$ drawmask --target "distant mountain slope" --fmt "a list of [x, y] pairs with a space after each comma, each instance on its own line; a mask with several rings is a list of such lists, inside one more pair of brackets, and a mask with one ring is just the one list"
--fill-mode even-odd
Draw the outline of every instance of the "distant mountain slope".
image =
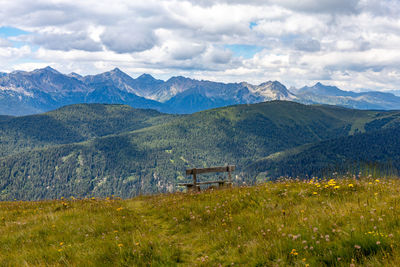
[[301, 102], [306, 103], [314, 103], [338, 105], [351, 108], [364, 109], [391, 110], [389, 109], [400, 109], [400, 97], [394, 95], [390, 93], [376, 92], [367, 92], [357, 93], [349, 91], [344, 91], [334, 86], [328, 86], [318, 83], [313, 86], [300, 88], [296, 93]]
[[[124, 119], [131, 108], [124, 107], [119, 112], [119, 107], [110, 106], [116, 112], [113, 116], [118, 127], [110, 126], [110, 122], [97, 122], [103, 115], [96, 110], [102, 109], [102, 105], [96, 105], [93, 111], [81, 125], [73, 121], [87, 113], [85, 105], [67, 107], [55, 112], [52, 118], [57, 122], [66, 122], [70, 113], [75, 113], [67, 124], [77, 124], [71, 134], [56, 136], [43, 132], [43, 137], [48, 145], [43, 148], [16, 153], [10, 153], [0, 159], [0, 199], [27, 199], [54, 198], [63, 195], [87, 196], [92, 195], [104, 196], [114, 194], [126, 197], [141, 193], [164, 192], [176, 189], [177, 181], [187, 181], [184, 172], [185, 168], [230, 164], [237, 164], [237, 181], [255, 181], [246, 166], [280, 151], [343, 137], [353, 134], [374, 131], [395, 126], [399, 117], [399, 112], [386, 112], [354, 110], [332, 106], [308, 106], [288, 101], [272, 101], [258, 104], [233, 106], [204, 111], [189, 115], [166, 116], [158, 113], [140, 115], [133, 111], [133, 125], [137, 130], [131, 130], [129, 119], [125, 124], [120, 121]], [[36, 143], [41, 136], [32, 131], [31, 137], [29, 133], [16, 139]], [[114, 135], [100, 136], [102, 128], [117, 129]], [[74, 142], [85, 132], [91, 132], [91, 138], [79, 143]], [[30, 119], [37, 117], [29, 116], [18, 119]], [[65, 129], [54, 133], [68, 133]], [[20, 147], [16, 146], [16, 152], [22, 151]], [[83, 124], [90, 129], [82, 129]], [[80, 134], [75, 138], [76, 131]]]
[[163, 105], [161, 103], [141, 97], [133, 93], [127, 84], [136, 82], [132, 78], [117, 69], [100, 75], [82, 77], [76, 74], [70, 75], [64, 75], [49, 67], [45, 67], [47, 68], [35, 70], [31, 72], [25, 72], [19, 71], [10, 73], [0, 78], [0, 114], [13, 115], [18, 115], [33, 114], [51, 110], [65, 105], [81, 103], [96, 103], [127, 104], [137, 108], [150, 108], [160, 110]]
[[311, 87], [304, 87], [292, 92], [283, 85], [277, 81], [270, 81], [255, 85], [244, 82], [238, 83], [224, 83], [201, 80], [201, 81], [180, 76], [173, 77], [166, 81], [158, 80], [148, 74], [144, 74], [135, 79], [131, 77], [117, 68], [110, 71], [95, 75], [82, 76], [75, 73], [65, 75], [49, 67], [28, 72], [20, 71], [0, 75], [0, 115], [22, 115], [35, 114], [52, 110], [65, 105], [81, 103], [93, 103], [126, 104], [136, 108], [151, 108], [167, 113], [191, 113], [203, 110], [237, 104], [249, 104], [275, 100], [286, 100], [309, 104], [327, 104], [344, 106], [350, 108], [386, 110], [395, 109], [400, 109], [400, 97], [389, 93], [373, 92], [356, 93], [342, 90], [336, 87], [323, 85], [319, 83]]

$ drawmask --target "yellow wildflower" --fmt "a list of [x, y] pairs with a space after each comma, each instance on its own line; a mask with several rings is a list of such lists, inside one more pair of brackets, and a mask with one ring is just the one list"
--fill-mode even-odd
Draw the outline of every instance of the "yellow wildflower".
[[378, 179], [376, 179], [375, 182], [378, 183], [381, 181]]
[[348, 187], [351, 188], [355, 186], [353, 184], [349, 184]]
[[298, 255], [298, 251], [297, 253], [296, 249], [291, 249], [293, 250], [289, 253], [292, 255], [297, 256]]
[[118, 247], [123, 247], [123, 244], [119, 243], [121, 244], [118, 244]]

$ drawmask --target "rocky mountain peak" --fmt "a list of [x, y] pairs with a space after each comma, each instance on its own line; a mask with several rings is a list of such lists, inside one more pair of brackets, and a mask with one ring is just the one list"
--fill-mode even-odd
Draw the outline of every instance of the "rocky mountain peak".
[[48, 73], [57, 74], [61, 74], [61, 73], [49, 66], [46, 67], [41, 69], [36, 69], [33, 71], [32, 72], [33, 74], [40, 73]]
[[146, 81], [152, 81], [156, 80], [152, 75], [145, 73], [141, 75], [135, 80]]

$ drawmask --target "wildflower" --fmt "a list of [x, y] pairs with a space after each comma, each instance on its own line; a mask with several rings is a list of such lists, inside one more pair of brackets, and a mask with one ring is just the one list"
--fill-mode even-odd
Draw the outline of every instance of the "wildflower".
[[317, 195], [318, 193], [317, 192], [313, 192], [313, 195]]
[[120, 207], [115, 210], [120, 211], [124, 208]]
[[59, 250], [58, 248], [58, 252], [62, 252], [64, 250], [60, 248]]
[[135, 245], [138, 246], [139, 246], [139, 242], [136, 242]]
[[298, 251], [297, 253], [296, 249], [292, 249], [292, 251], [290, 253], [291, 255], [296, 256], [298, 255]]
[[302, 261], [305, 262], [306, 260], [306, 258], [303, 258]]
[[382, 242], [378, 241], [377, 240], [376, 245], [380, 245], [381, 243]]
[[350, 188], [353, 188], [355, 186], [352, 184], [348, 184], [349, 189]]
[[341, 187], [337, 185], [338, 186], [334, 186], [334, 189], [339, 189]]
[[381, 181], [378, 179], [376, 179], [375, 182], [378, 183]]
[[354, 248], [359, 249], [361, 249], [361, 246], [357, 245], [354, 245]]
[[93, 200], [95, 200], [95, 197], [90, 198]]
[[62, 246], [63, 246], [64, 242], [60, 242], [59, 245]]
[[118, 246], [119, 247], [123, 247], [123, 244], [119, 243]]

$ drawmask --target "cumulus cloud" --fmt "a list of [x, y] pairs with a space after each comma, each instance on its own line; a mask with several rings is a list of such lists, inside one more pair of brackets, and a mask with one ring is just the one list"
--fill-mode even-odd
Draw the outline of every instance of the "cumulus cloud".
[[12, 43], [8, 40], [4, 38], [0, 38], [0, 47], [11, 47], [12, 45]]
[[319, 41], [314, 39], [309, 39], [303, 38], [301, 39], [295, 40], [294, 45], [295, 49], [303, 51], [312, 52], [320, 51], [321, 46]]
[[103, 43], [109, 50], [114, 51], [118, 53], [125, 53], [138, 52], [150, 49], [155, 46], [157, 42], [157, 38], [152, 30], [145, 29], [138, 27], [133, 26], [132, 29], [129, 25], [124, 27], [111, 27], [106, 29], [106, 30], [100, 37]]
[[340, 13], [351, 13], [356, 11], [358, 4], [360, 0], [334, 0], [336, 1], [328, 0], [303, 0], [301, 1], [295, 0], [236, 0], [192, 0], [191, 3], [206, 6], [211, 6], [217, 3], [231, 4], [250, 5], [260, 6], [269, 5], [274, 5], [279, 6], [296, 11], [313, 12]]
[[[164, 79], [174, 75], [184, 75], [196, 78], [212, 78], [224, 81], [247, 81], [257, 83], [273, 79], [298, 87], [318, 81], [339, 85], [345, 89], [391, 89], [400, 88], [400, 2], [396, 0], [315, 0], [157, 0], [135, 1], [116, 0], [112, 2], [101, 0], [70, 1], [64, 0], [12, 1], [0, 0], [0, 26], [8, 26], [30, 32], [23, 36], [10, 37], [0, 35], [0, 69], [5, 70], [34, 66], [51, 65], [65, 72], [73, 71], [84, 74], [91, 74], [119, 67], [134, 75], [144, 72], [153, 73]], [[237, 53], [236, 47], [258, 48], [248, 53]]]
[[32, 43], [43, 47], [47, 49], [54, 50], [58, 50], [67, 51], [75, 49], [78, 50], [94, 52], [92, 51], [98, 51], [102, 50], [101, 44], [95, 41], [89, 37], [87, 33], [83, 32], [76, 32], [74, 33], [42, 33], [36, 34], [32, 36], [27, 36], [27, 40], [31, 41]]

